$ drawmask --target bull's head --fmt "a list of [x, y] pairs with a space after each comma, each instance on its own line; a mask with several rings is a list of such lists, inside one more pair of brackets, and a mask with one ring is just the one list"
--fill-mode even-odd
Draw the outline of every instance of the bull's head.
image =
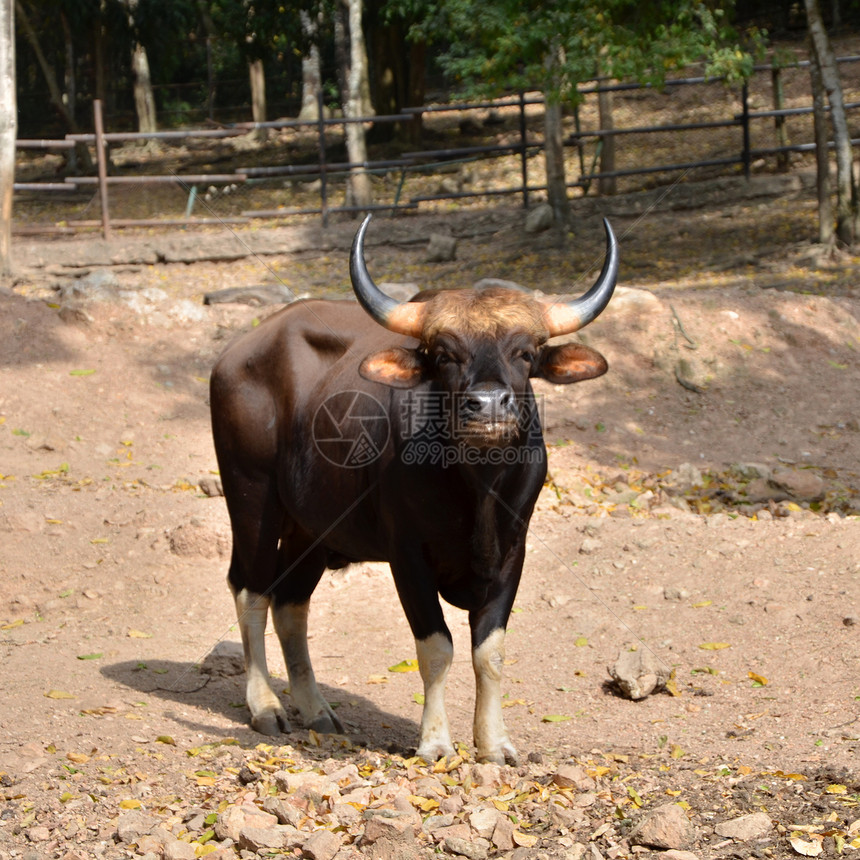
[[619, 254], [616, 240], [608, 221], [604, 220], [607, 247], [603, 268], [595, 284], [581, 297], [565, 303], [540, 302], [524, 292], [502, 288], [431, 291], [420, 293], [410, 302], [397, 302], [379, 289], [367, 271], [364, 256], [364, 238], [371, 216], [367, 216], [356, 234], [350, 256], [350, 272], [353, 288], [362, 307], [376, 322], [390, 330], [417, 339], [417, 348], [392, 347], [366, 357], [359, 368], [363, 377], [397, 388], [409, 388], [431, 378], [457, 400], [458, 437], [477, 445], [501, 445], [513, 440], [519, 429], [519, 401], [528, 389], [528, 377], [540, 377], [559, 385], [600, 376], [607, 371], [607, 362], [599, 352], [580, 344], [547, 345], [548, 338], [575, 332], [596, 318], [608, 304], [617, 280]]

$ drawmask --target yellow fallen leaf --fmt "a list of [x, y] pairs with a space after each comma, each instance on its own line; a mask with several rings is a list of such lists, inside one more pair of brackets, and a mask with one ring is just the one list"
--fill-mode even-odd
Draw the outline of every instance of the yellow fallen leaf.
[[719, 642], [707, 642], [705, 643], [701, 643], [698, 647], [703, 650], [720, 650], [732, 647], [729, 643]]
[[25, 623], [23, 619], [18, 619], [11, 622], [0, 626], [0, 630], [9, 630], [21, 626]]
[[424, 812], [430, 812], [439, 807], [439, 802], [431, 798], [425, 798], [414, 795], [409, 795], [408, 799], [412, 805]]
[[51, 690], [44, 694], [47, 698], [54, 699], [75, 699], [74, 695], [64, 691], [56, 690]]
[[756, 673], [749, 671], [747, 676], [754, 681], [754, 683], [764, 686], [768, 684], [768, 679]]
[[143, 632], [135, 629], [130, 629], [127, 635], [131, 638], [144, 639], [152, 638], [152, 634]]
[[387, 668], [389, 672], [400, 673], [413, 672], [418, 671], [418, 663], [417, 659], [407, 659]]
[[837, 795], [847, 794], [847, 786], [840, 784], [830, 784], [825, 788], [826, 793], [831, 794], [839, 794]]
[[66, 757], [70, 762], [82, 764], [89, 761], [89, 756], [85, 754], [81, 753], [69, 752]]
[[535, 835], [527, 834], [515, 830], [512, 835], [513, 842], [521, 847], [532, 848], [537, 844], [539, 838]]
[[711, 600], [706, 600], [691, 604], [693, 608], [701, 608], [706, 607], [713, 604]]
[[381, 675], [372, 675], [368, 677], [367, 684], [387, 684], [389, 679], [385, 676]]
[[123, 809], [137, 809], [141, 808], [141, 803], [139, 800], [130, 798], [122, 800], [119, 804], [119, 807]]
[[518, 705], [526, 705], [526, 700], [519, 698], [521, 699], [506, 700], [502, 702], [502, 708], [507, 708], [512, 707]]

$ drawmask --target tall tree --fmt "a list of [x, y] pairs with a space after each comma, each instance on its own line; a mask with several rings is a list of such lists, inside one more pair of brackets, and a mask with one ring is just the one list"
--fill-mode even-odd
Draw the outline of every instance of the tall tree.
[[[349, 0], [350, 68], [344, 114], [349, 119], [356, 119], [365, 115], [366, 106], [365, 99], [369, 100], [367, 85], [368, 80], [367, 57], [362, 24], [362, 0]], [[367, 160], [366, 134], [363, 123], [351, 122], [346, 124], [346, 138], [349, 161], [357, 165], [350, 170], [350, 193], [352, 204], [359, 207], [369, 206], [372, 202], [372, 187], [369, 175], [363, 165]]]
[[837, 178], [836, 233], [840, 241], [849, 245], [855, 240], [857, 232], [858, 209], [857, 190], [852, 168], [853, 162], [851, 138], [846, 117], [842, 88], [835, 56], [824, 25], [818, 0], [804, 0], [812, 49], [812, 61], [816, 66], [828, 100], [836, 150]]
[[9, 275], [12, 267], [11, 250], [12, 207], [15, 164], [15, 144], [17, 127], [14, 16], [13, 5], [10, 0], [0, 0], [0, 278]]
[[[551, 112], [559, 105], [574, 104], [579, 100], [578, 85], [595, 77], [597, 72], [614, 78], [633, 78], [659, 85], [669, 70], [708, 56], [713, 71], [749, 74], [752, 58], [735, 43], [728, 42], [723, 4], [701, 0], [512, 0], [439, 0], [440, 9], [427, 10], [436, 25], [435, 33], [447, 33], [451, 39], [442, 61], [448, 72], [485, 95], [496, 95], [511, 89], [541, 89]], [[546, 150], [550, 200], [558, 201], [566, 194], [564, 177], [554, 156], [554, 141], [548, 138]], [[553, 205], [558, 214], [564, 207]]]

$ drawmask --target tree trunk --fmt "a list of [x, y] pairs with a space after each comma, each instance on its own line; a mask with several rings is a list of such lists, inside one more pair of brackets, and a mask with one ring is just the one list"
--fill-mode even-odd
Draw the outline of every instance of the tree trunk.
[[[266, 123], [266, 89], [264, 67], [262, 59], [249, 60], [249, 72], [253, 123]], [[258, 129], [255, 134], [255, 139], [259, 141], [265, 141], [268, 135], [266, 129]]]
[[[70, 133], [76, 133], [80, 131], [73, 115], [69, 110], [57, 80], [57, 76], [54, 69], [48, 62], [41, 47], [38, 36], [27, 15], [21, 0], [15, 0], [15, 12], [25, 37], [33, 50], [48, 88], [51, 103], [58, 112]], [[78, 142], [75, 147], [75, 156], [71, 159], [73, 170], [76, 166], [75, 158], [87, 173], [93, 171], [93, 163], [87, 145]]]
[[[367, 115], [363, 101], [368, 89], [367, 59], [362, 27], [362, 0], [349, 0], [350, 62], [348, 98], [345, 107], [345, 117], [352, 119]], [[351, 206], [366, 207], [372, 203], [372, 189], [370, 177], [363, 165], [367, 160], [367, 150], [364, 123], [350, 122], [346, 124], [346, 138], [349, 161], [361, 166], [352, 167], [350, 173], [350, 190]]]
[[13, 192], [15, 166], [15, 144], [17, 128], [14, 15], [12, 4], [4, 0], [0, 5], [0, 277], [6, 278], [12, 271], [11, 240]]
[[846, 118], [841, 84], [834, 54], [822, 18], [818, 0], [804, 0], [811, 42], [813, 49], [811, 60], [817, 64], [828, 99], [836, 149], [837, 183], [836, 233], [840, 241], [848, 245], [853, 243], [857, 227], [857, 210], [856, 187], [853, 176], [851, 138]]
[[[613, 95], [611, 91], [598, 90], [599, 128], [608, 131], [614, 130], [613, 105]], [[614, 135], [609, 135], [601, 138], [600, 173], [614, 172], [616, 168], [616, 149], [615, 145], [616, 139]], [[602, 196], [615, 194], [617, 189], [616, 177], [612, 176], [599, 179], [598, 184], [598, 193]]]
[[835, 241], [829, 162], [829, 125], [826, 109], [824, 88], [817, 63], [813, 61], [809, 64], [811, 86], [813, 97], [813, 109], [816, 149], [819, 243], [826, 245], [833, 245]]
[[146, 49], [141, 43], [135, 41], [132, 50], [132, 65], [134, 81], [133, 85], [135, 106], [138, 119], [138, 130], [142, 133], [152, 133], [157, 131], [155, 104]]
[[548, 201], [553, 210], [555, 225], [562, 229], [568, 225], [570, 207], [567, 195], [564, 156], [562, 114], [561, 104], [556, 100], [547, 100], [545, 104], [544, 127], [545, 141], [544, 145]]
[[[318, 119], [319, 105], [319, 95], [322, 89], [322, 80], [319, 48], [317, 44], [318, 28], [317, 22], [306, 11], [300, 10], [300, 17], [303, 31], [310, 44], [310, 48], [306, 55], [302, 57], [302, 100], [299, 119], [305, 121], [313, 121]], [[334, 16], [338, 16], [337, 8]]]

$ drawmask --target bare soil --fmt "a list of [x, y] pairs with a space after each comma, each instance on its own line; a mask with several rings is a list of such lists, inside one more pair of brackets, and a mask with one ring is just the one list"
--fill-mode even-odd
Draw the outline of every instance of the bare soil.
[[[614, 305], [582, 335], [610, 360], [608, 376], [572, 389], [538, 383], [552, 471], [532, 524], [525, 574], [507, 638], [506, 720], [524, 765], [501, 772], [499, 792], [527, 783], [531, 793], [501, 799], [524, 834], [517, 857], [624, 857], [649, 851], [629, 835], [632, 824], [661, 804], [680, 801], [696, 831], [688, 847], [696, 857], [798, 856], [801, 851], [851, 854], [860, 831], [860, 524], [860, 408], [856, 357], [860, 339], [856, 258], [821, 258], [804, 241], [814, 234], [812, 196], [799, 179], [761, 195], [735, 186], [681, 189], [655, 207], [648, 195], [580, 205], [576, 237], [522, 234], [522, 212], [500, 209], [379, 219], [372, 224], [370, 266], [378, 280], [463, 287], [482, 277], [503, 277], [550, 294], [581, 290], [603, 248], [598, 213], [612, 216], [626, 265]], [[108, 245], [92, 237], [18, 244], [19, 275], [0, 301], [0, 857], [125, 857], [145, 854], [135, 841], [116, 841], [117, 817], [137, 808], [164, 821], [200, 855], [215, 847], [233, 857], [229, 843], [203, 839], [185, 824], [188, 809], [214, 813], [276, 793], [270, 778], [275, 766], [302, 771], [351, 761], [381, 784], [408, 784], [412, 797], [421, 796], [422, 766], [408, 760], [418, 734], [420, 677], [388, 668], [414, 656], [411, 637], [385, 566], [367, 564], [326, 576], [313, 601], [310, 644], [318, 678], [349, 731], [349, 741], [294, 732], [273, 743], [249, 730], [242, 675], [227, 661], [200, 671], [213, 647], [239, 639], [225, 577], [231, 537], [223, 499], [205, 494], [216, 478], [207, 407], [207, 373], [224, 344], [272, 309], [237, 304], [202, 305], [208, 290], [281, 281], [297, 294], [347, 295], [347, 252], [355, 222], [205, 233], [125, 233]], [[449, 612], [456, 652], [448, 699], [454, 737], [464, 745], [447, 792], [469, 797], [472, 685], [466, 617]], [[633, 702], [614, 691], [606, 668], [629, 648], [647, 649], [675, 670], [669, 690]], [[722, 837], [714, 827], [748, 812], [766, 812], [773, 828], [748, 842]], [[57, 289], [89, 274], [110, 275], [110, 301], [61, 297]], [[548, 792], [558, 767], [575, 761], [586, 769], [594, 791]], [[457, 260], [430, 265], [423, 258], [431, 231], [458, 236]], [[342, 857], [356, 855], [358, 828], [319, 814], [305, 829], [328, 827], [339, 835]], [[414, 850], [455, 850], [423, 835]], [[270, 667], [285, 677], [274, 638], [270, 640]]]

